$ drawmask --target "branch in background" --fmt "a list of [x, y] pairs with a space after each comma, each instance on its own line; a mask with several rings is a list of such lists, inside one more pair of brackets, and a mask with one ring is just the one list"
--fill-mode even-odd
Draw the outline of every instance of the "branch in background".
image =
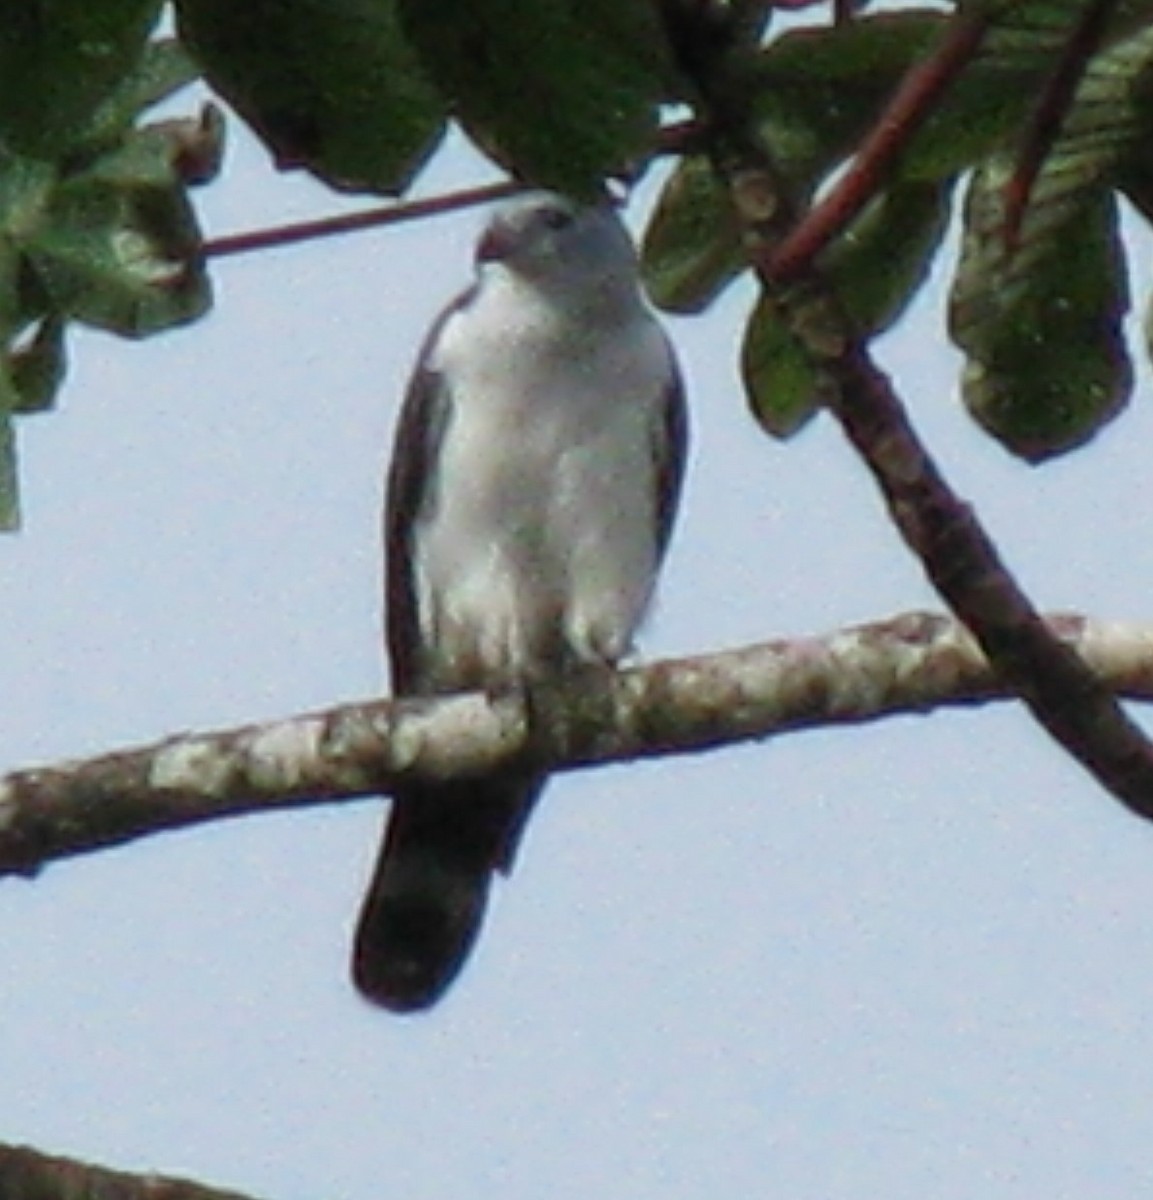
[[80, 1200], [97, 1197], [101, 1200], [250, 1200], [239, 1193], [216, 1190], [195, 1182], [151, 1174], [129, 1174], [69, 1159], [45, 1155], [32, 1149], [0, 1143], [0, 1196], [5, 1200]]
[[1004, 240], [1008, 247], [1016, 246], [1027, 206], [1039, 172], [1054, 144], [1090, 61], [1100, 45], [1116, 0], [1090, 0], [1063, 49], [1057, 64], [1031, 114], [1023, 135], [1016, 167], [1005, 188]]
[[1137, 814], [1153, 820], [1153, 748], [1111, 693], [1068, 646], [1055, 639], [1007, 569], [972, 511], [949, 487], [913, 429], [887, 377], [877, 367], [825, 280], [812, 265], [787, 285], [775, 273], [774, 254], [798, 222], [786, 183], [766, 147], [758, 140], [744, 87], [733, 75], [727, 47], [706, 36], [694, 7], [683, 0], [662, 0], [671, 43], [702, 98], [702, 116], [713, 134], [711, 156], [717, 173], [727, 185], [744, 234], [746, 251], [763, 287], [806, 350], [835, 383], [826, 402], [873, 475], [886, 500], [891, 517], [940, 594], [977, 639], [998, 674], [1028, 706], [1041, 725], [1121, 801]]
[[[799, 638], [574, 680], [525, 696], [466, 694], [435, 700], [375, 701], [222, 732], [180, 735], [150, 746], [45, 768], [15, 772], [0, 780], [0, 874], [31, 874], [48, 862], [152, 834], [237, 815], [378, 795], [417, 777], [440, 779], [487, 772], [526, 755], [555, 770], [700, 751], [802, 729], [861, 723], [945, 706], [972, 705], [1010, 697], [963, 626], [942, 615], [916, 613], [815, 638]], [[1105, 683], [1132, 697], [1153, 700], [1153, 629], [1056, 616], [1049, 629], [1096, 670]]]
[[[211, 238], [204, 242], [202, 253], [206, 259], [226, 257], [275, 248], [397, 224], [458, 211], [509, 197], [524, 189], [524, 185], [511, 179], [413, 201], [395, 203], [362, 211]], [[685, 120], [667, 125], [659, 131], [655, 151], [659, 155], [692, 153], [703, 147], [704, 132], [696, 122]]]
[[205, 258], [216, 258], [279, 247], [317, 239], [405, 222], [454, 211], [502, 199], [522, 190], [522, 185], [509, 181], [504, 181], [415, 201], [393, 204], [364, 211], [208, 239], [201, 250]]

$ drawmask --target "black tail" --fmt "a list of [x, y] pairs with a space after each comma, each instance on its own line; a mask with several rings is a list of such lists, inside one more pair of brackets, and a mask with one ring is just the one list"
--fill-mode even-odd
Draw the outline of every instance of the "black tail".
[[398, 1012], [416, 1011], [433, 1005], [454, 980], [467, 957], [483, 920], [490, 880], [495, 872], [510, 870], [519, 837], [544, 780], [540, 778], [501, 778], [415, 789], [395, 797], [380, 857], [362, 909], [355, 938], [352, 972], [356, 986], [369, 1000]]

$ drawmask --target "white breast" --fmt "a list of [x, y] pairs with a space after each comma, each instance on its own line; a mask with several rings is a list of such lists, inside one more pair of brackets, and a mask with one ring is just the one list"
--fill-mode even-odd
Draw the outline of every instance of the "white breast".
[[637, 302], [623, 321], [607, 324], [574, 318], [506, 288], [492, 288], [448, 320], [429, 363], [450, 387], [450, 415], [441, 450], [438, 496], [420, 536], [416, 589], [423, 632], [451, 673], [465, 682], [478, 676], [489, 682], [554, 669], [561, 657], [613, 662], [625, 654], [648, 605], [658, 564], [654, 447], [662, 429], [665, 395], [673, 371], [669, 348], [657, 324]]

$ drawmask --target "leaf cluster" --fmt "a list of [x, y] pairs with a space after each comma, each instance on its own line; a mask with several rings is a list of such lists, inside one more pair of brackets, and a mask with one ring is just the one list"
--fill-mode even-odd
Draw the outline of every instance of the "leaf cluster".
[[[11, 8], [0, 31], [0, 523], [17, 519], [11, 418], [48, 407], [64, 373], [66, 325], [74, 320], [132, 337], [153, 333], [201, 316], [211, 299], [189, 187], [212, 176], [222, 151], [219, 110], [174, 120], [149, 119], [150, 108], [198, 77], [257, 133], [280, 169], [303, 169], [340, 191], [394, 195], [409, 189], [455, 122], [492, 161], [523, 181], [592, 198], [610, 177], [632, 178], [661, 156], [676, 156], [644, 241], [643, 266], [654, 301], [673, 313], [700, 313], [748, 268], [743, 236], [711, 167], [708, 116], [678, 67], [690, 53], [739, 88], [755, 135], [778, 167], [802, 223], [852, 165], [898, 87], [946, 38], [956, 13], [927, 8], [865, 14], [831, 25], [815, 4], [811, 24], [777, 35], [768, 4], [736, 0], [691, 5], [714, 18], [715, 31], [697, 47], [671, 44], [665, 19], [680, 0], [175, 0], [176, 39], [156, 36], [162, 0], [44, 0]], [[1117, 220], [1121, 199], [1153, 218], [1153, 10], [1146, 0], [969, 0], [957, 11], [987, 23], [985, 40], [815, 263], [862, 337], [881, 333], [900, 317], [937, 262], [956, 216], [962, 229], [950, 303], [950, 334], [965, 356], [962, 397], [979, 423], [1015, 453], [1035, 462], [1081, 444], [1122, 408], [1132, 387], [1132, 367], [1121, 331], [1129, 291]], [[805, 339], [765, 295], [750, 313], [742, 351], [743, 375], [754, 414], [777, 437], [801, 429], [835, 385]], [[1063, 69], [1068, 93], [1043, 125], [1045, 99]], [[689, 136], [675, 136], [686, 109], [696, 118]], [[1100, 17], [1090, 38], [1086, 14]]]
[[210, 306], [208, 279], [199, 258], [200, 232], [185, 188], [214, 174], [222, 137], [221, 117], [212, 108], [193, 119], [144, 123], [142, 114], [197, 77], [197, 67], [175, 39], [149, 40], [160, 10], [158, 0], [120, 0], [94, 5], [83, 0], [55, 0], [7, 8], [0, 38], [0, 528], [13, 528], [19, 520], [13, 418], [50, 408], [66, 369], [66, 331], [71, 321], [137, 338], [199, 317]]
[[[880, 334], [899, 317], [932, 271], [957, 207], [961, 209], [962, 242], [950, 295], [950, 335], [965, 356], [962, 397], [977, 421], [1016, 454], [1035, 462], [1080, 445], [1120, 410], [1132, 389], [1132, 370], [1121, 328], [1128, 304], [1126, 264], [1118, 233], [1119, 199], [1126, 198], [1151, 216], [1148, 160], [1153, 138], [1149, 100], [1153, 74], [1153, 11], [1116, 5], [1103, 40], [1081, 65], [1077, 85], [1040, 165], [1016, 229], [1009, 200], [1030, 143], [1037, 106], [1087, 6], [1059, 0], [988, 5], [989, 29], [980, 51], [929, 114], [855, 220], [821, 253], [817, 263], [862, 335]], [[902, 79], [930, 55], [949, 29], [947, 14], [912, 10], [863, 17], [846, 26], [792, 32], [757, 50], [753, 67], [760, 138], [794, 187], [797, 206], [804, 213], [839, 178]], [[715, 218], [726, 202], [703, 160], [688, 159], [675, 170], [648, 231], [644, 259], [654, 297], [671, 312], [700, 312], [745, 268], [736, 224]], [[764, 296], [750, 315], [741, 358], [752, 409], [771, 433], [787, 437], [813, 416], [832, 381]]]

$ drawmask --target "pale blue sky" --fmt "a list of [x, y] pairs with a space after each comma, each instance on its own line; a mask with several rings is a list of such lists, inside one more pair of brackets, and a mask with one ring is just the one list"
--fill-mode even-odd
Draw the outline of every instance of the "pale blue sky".
[[[346, 983], [347, 943], [382, 818], [376, 801], [234, 822], [56, 865], [35, 881], [0, 884], [0, 1137], [125, 1168], [183, 1173], [278, 1200], [474, 1199], [643, 1200], [771, 1195], [806, 1200], [1116, 1197], [1153, 1191], [1153, 833], [1110, 802], [1018, 712], [1002, 710], [918, 718], [563, 779], [549, 789], [467, 974], [432, 1016], [403, 1020], [367, 1008]], [[62, 410], [21, 425], [26, 532], [0, 545], [0, 763], [13, 767], [367, 697], [381, 686], [378, 508], [388, 433], [416, 347], [433, 313], [467, 281], [476, 213], [218, 264], [218, 307], [204, 324], [140, 346], [91, 335], [77, 339]], [[738, 293], [704, 319], [672, 323], [691, 386], [696, 428], [686, 505], [645, 656], [704, 650], [935, 606], [860, 468], [826, 419], [784, 448], [766, 441], [747, 418], [731, 362], [748, 293]], [[939, 306], [927, 305], [881, 348], [921, 427], [1042, 605], [1140, 619], [1151, 610], [1148, 461], [1153, 419], [1141, 401], [1087, 452], [1038, 471], [1013, 462], [972, 428], [953, 399], [956, 361], [941, 337]], [[218, 234], [336, 206], [317, 189], [275, 178], [248, 139], [236, 134], [225, 180], [201, 194], [207, 229]], [[457, 150], [434, 173], [438, 187], [476, 180], [475, 167]]]

